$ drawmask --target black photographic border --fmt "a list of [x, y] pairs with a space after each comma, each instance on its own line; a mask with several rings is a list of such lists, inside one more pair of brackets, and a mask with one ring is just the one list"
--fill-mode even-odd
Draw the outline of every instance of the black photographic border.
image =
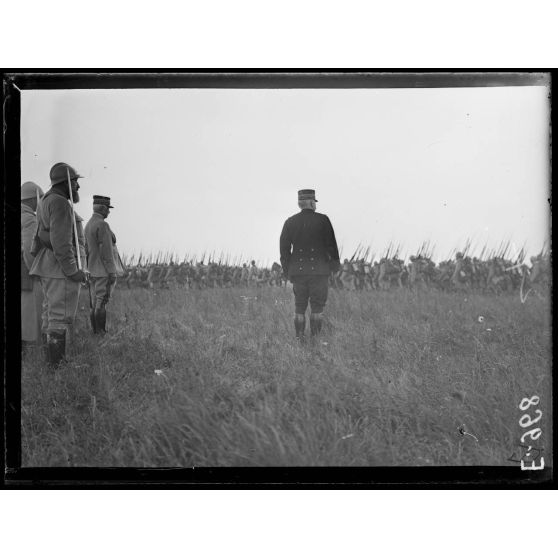
[[[451, 71], [447, 70], [349, 71], [317, 69], [300, 71], [278, 70], [169, 70], [159, 71], [147, 69], [142, 71], [107, 70], [63, 71], [3, 71], [2, 105], [4, 109], [3, 136], [4, 178], [3, 183], [4, 213], [3, 241], [4, 317], [4, 418], [2, 459], [4, 463], [3, 481], [8, 488], [158, 488], [169, 487], [197, 489], [250, 488], [281, 489], [430, 488], [548, 488], [555, 485], [552, 467], [537, 471], [522, 471], [519, 466], [507, 467], [237, 467], [165, 468], [21, 468], [21, 344], [19, 326], [21, 320], [19, 296], [20, 288], [18, 241], [20, 234], [20, 201], [17, 195], [21, 182], [20, 157], [20, 91], [27, 89], [100, 89], [162, 88], [253, 88], [271, 89], [326, 88], [404, 88], [491, 87], [551, 85], [553, 72], [546, 70], [495, 71], [475, 70]], [[553, 453], [556, 446], [556, 428], [553, 428]], [[552, 397], [552, 417], [555, 422], [554, 401]], [[554, 291], [552, 291], [552, 311], [554, 307]]]

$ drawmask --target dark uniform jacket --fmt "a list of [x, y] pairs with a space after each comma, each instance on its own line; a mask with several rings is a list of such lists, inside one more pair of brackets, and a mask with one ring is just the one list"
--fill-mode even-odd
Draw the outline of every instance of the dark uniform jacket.
[[287, 219], [284, 225], [280, 238], [280, 246], [281, 264], [286, 275], [290, 278], [302, 275], [327, 275], [339, 269], [339, 254], [334, 232], [329, 218], [325, 215], [309, 209], [305, 209]]

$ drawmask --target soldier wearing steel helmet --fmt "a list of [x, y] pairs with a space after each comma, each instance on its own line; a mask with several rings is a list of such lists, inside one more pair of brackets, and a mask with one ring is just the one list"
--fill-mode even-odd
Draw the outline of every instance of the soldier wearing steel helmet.
[[470, 286], [470, 277], [468, 272], [469, 268], [467, 259], [462, 252], [456, 252], [456, 259], [454, 271], [451, 280], [454, 287], [458, 289], [465, 290]]
[[[47, 363], [55, 369], [66, 357], [66, 345], [70, 342], [77, 310], [81, 283], [86, 280], [85, 270], [78, 267], [78, 249], [83, 268], [85, 261], [85, 243], [81, 217], [73, 213], [73, 204], [79, 202], [79, 186], [78, 179], [82, 177], [67, 163], [57, 163], [50, 170], [51, 187], [40, 201], [37, 211], [37, 234], [38, 244], [34, 250], [35, 258], [30, 270], [30, 275], [39, 277], [45, 298], [47, 309]], [[72, 204], [68, 203], [71, 195]], [[74, 216], [76, 227], [74, 232]], [[76, 231], [78, 240], [76, 245]]]
[[311, 189], [303, 189], [298, 192], [298, 204], [301, 211], [286, 220], [280, 236], [280, 248], [281, 264], [285, 274], [292, 283], [295, 297], [295, 332], [297, 340], [304, 341], [306, 320], [305, 313], [309, 302], [311, 307], [310, 324], [311, 336], [317, 336], [322, 328], [322, 316], [328, 293], [328, 280], [330, 273], [338, 271], [340, 266], [338, 249], [333, 228], [329, 219], [326, 215], [316, 212], [316, 202], [315, 191]]
[[43, 340], [41, 335], [43, 303], [43, 294], [39, 279], [28, 274], [35, 258], [31, 253], [32, 246], [37, 227], [36, 212], [39, 199], [44, 195], [43, 190], [33, 182], [25, 182], [21, 188], [21, 331], [22, 349], [39, 345]]
[[106, 334], [106, 307], [116, 285], [117, 277], [124, 275], [124, 269], [116, 247], [116, 238], [106, 220], [113, 207], [109, 197], [96, 195], [93, 198], [93, 214], [85, 228], [88, 269], [90, 276], [90, 288], [92, 289], [95, 302], [91, 317], [94, 333]]

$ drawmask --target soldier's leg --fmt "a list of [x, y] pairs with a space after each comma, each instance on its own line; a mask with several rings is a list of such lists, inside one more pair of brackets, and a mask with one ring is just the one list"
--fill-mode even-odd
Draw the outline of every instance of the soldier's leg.
[[43, 292], [42, 287], [39, 280], [36, 277], [34, 280], [34, 285], [33, 289], [35, 301], [36, 315], [37, 339], [38, 343], [41, 344], [41, 336], [43, 324], [45, 317], [43, 314], [46, 314], [46, 307], [44, 301], [44, 296]]
[[328, 285], [327, 276], [317, 276], [312, 278], [310, 285], [310, 304], [311, 308], [310, 323], [311, 335], [316, 336], [321, 332], [322, 328], [323, 310], [327, 301], [328, 291]]
[[61, 283], [65, 279], [56, 279], [41, 277], [40, 280], [44, 295], [43, 318], [43, 326], [44, 337], [42, 337], [44, 344], [44, 357], [48, 365], [52, 367], [57, 367], [65, 355], [65, 329], [55, 329], [59, 326], [58, 321], [63, 318], [63, 313], [60, 312], [60, 306], [58, 302], [63, 291], [63, 286], [61, 289]]
[[108, 277], [107, 279], [107, 283], [106, 294], [104, 298], [104, 305], [103, 307], [105, 311], [104, 320], [105, 318], [105, 332], [106, 330], [106, 307], [108, 304], [114, 293], [116, 287], [117, 281], [117, 280], [113, 281], [115, 282], [111, 284], [108, 283]]
[[22, 330], [22, 342], [31, 347], [38, 347], [42, 345], [43, 341], [42, 331], [43, 309], [44, 298], [41, 284], [39, 279], [35, 277], [32, 280], [32, 289], [28, 291], [26, 290], [21, 292], [22, 312], [21, 316]]
[[98, 287], [97, 282], [99, 278], [90, 276], [89, 279], [89, 285], [88, 287], [89, 291], [88, 295], [90, 298], [90, 321], [92, 329], [94, 334], [98, 334], [99, 332], [97, 325], [95, 313], [96, 311], [97, 289]]
[[87, 291], [89, 314], [89, 320], [93, 333], [96, 334], [97, 330], [95, 319], [95, 280], [96, 278], [89, 276], [88, 280], [88, 284], [86, 285], [88, 292]]
[[38, 342], [38, 338], [37, 324], [38, 318], [35, 303], [35, 298], [33, 288], [29, 290], [21, 290], [21, 332], [22, 348], [28, 345], [30, 346]]
[[68, 279], [46, 278], [41, 278], [47, 303], [47, 314], [48, 324], [47, 328], [48, 362], [53, 367], [57, 367], [66, 355], [66, 348], [70, 341], [78, 305], [79, 295], [81, 285]]
[[102, 334], [106, 334], [106, 307], [113, 287], [108, 285], [108, 277], [95, 278], [95, 320], [97, 332]]
[[295, 316], [294, 321], [296, 338], [301, 341], [304, 341], [305, 325], [305, 313], [308, 305], [309, 293], [309, 287], [307, 278], [303, 277], [294, 277], [292, 280], [293, 286], [293, 290], [295, 297]]
[[81, 284], [70, 280], [65, 280], [65, 304], [66, 314], [65, 323], [67, 324], [66, 329], [66, 347], [71, 349], [74, 343], [75, 328], [75, 324], [79, 303], [81, 288]]
[[47, 360], [48, 344], [48, 306], [47, 299], [43, 282], [39, 277], [38, 282], [40, 287], [42, 295], [41, 327], [41, 347], [43, 352], [43, 356], [45, 360]]

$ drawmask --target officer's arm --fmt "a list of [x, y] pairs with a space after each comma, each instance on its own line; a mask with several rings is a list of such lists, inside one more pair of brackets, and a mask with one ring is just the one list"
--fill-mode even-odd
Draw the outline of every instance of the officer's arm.
[[284, 224], [280, 237], [280, 259], [283, 270], [283, 273], [287, 274], [290, 259], [291, 255], [292, 242], [290, 233], [287, 220]]
[[99, 246], [100, 257], [108, 274], [116, 274], [116, 269], [113, 252], [112, 243], [112, 235], [109, 227], [104, 221], [100, 224], [97, 234]]
[[50, 206], [49, 224], [50, 236], [50, 241], [54, 255], [61, 267], [64, 275], [70, 276], [78, 272], [78, 268], [73, 245], [73, 234], [72, 211], [70, 206], [67, 200], [59, 196], [54, 196]]
[[26, 224], [21, 231], [22, 253], [25, 264], [29, 270], [32, 264], [33, 264], [34, 258], [30, 253], [30, 251], [34, 236], [36, 228], [36, 221], [29, 219]]
[[337, 244], [334, 231], [331, 223], [328, 217], [326, 215], [325, 220], [325, 227], [324, 236], [325, 244], [327, 252], [330, 258], [333, 265], [331, 266], [332, 271], [337, 271], [340, 266], [340, 258]]

